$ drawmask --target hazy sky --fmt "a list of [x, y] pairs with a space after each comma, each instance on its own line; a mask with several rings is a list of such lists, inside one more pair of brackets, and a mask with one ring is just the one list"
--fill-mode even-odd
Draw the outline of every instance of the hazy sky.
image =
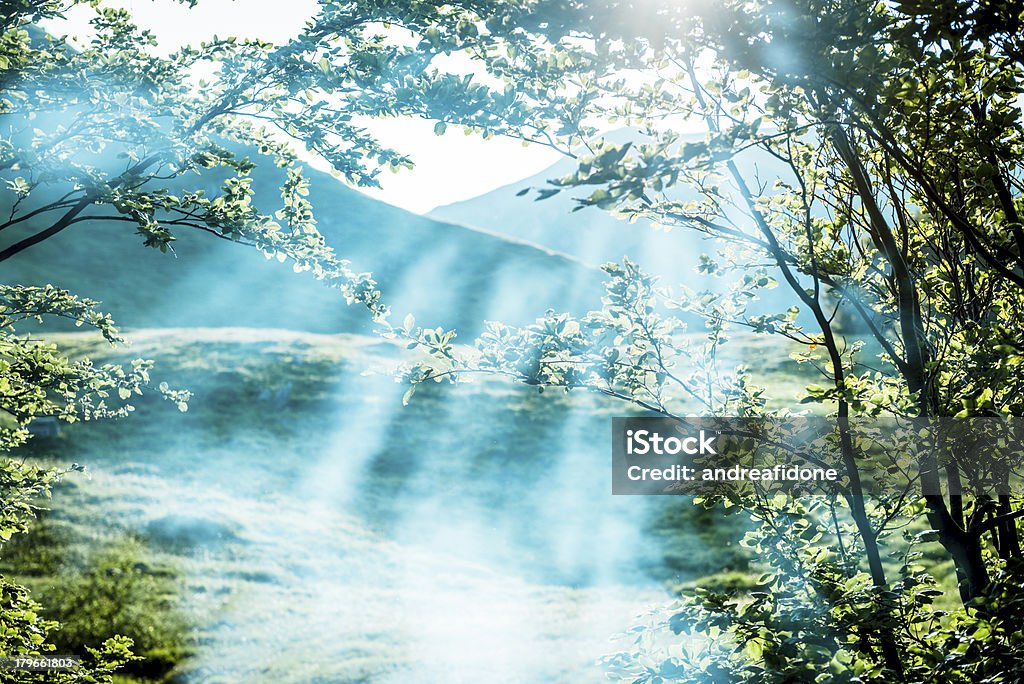
[[[477, 136], [465, 136], [459, 129], [451, 129], [443, 136], [434, 136], [432, 123], [420, 120], [376, 120], [369, 126], [383, 143], [411, 156], [418, 167], [395, 174], [384, 172], [380, 178], [383, 188], [366, 192], [385, 201], [422, 214], [437, 206], [473, 197], [541, 171], [559, 158], [558, 153], [536, 146], [525, 148], [519, 142], [505, 139], [482, 140]], [[192, 9], [169, 0], [109, 0], [105, 5], [128, 8], [139, 25], [152, 31], [159, 39], [161, 48], [169, 52], [185, 44], [198, 42], [213, 36], [255, 37], [280, 43], [297, 33], [315, 10], [315, 0], [202, 0]], [[68, 15], [68, 22], [48, 23], [49, 30], [74, 35], [88, 30], [89, 8], [79, 7]]]

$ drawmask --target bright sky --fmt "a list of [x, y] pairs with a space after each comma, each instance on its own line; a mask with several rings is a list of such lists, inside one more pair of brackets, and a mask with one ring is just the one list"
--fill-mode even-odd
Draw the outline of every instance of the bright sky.
[[[379, 199], [418, 213], [424, 213], [435, 207], [470, 198], [537, 173], [558, 160], [558, 153], [538, 146], [524, 147], [520, 142], [506, 139], [483, 140], [476, 136], [465, 136], [459, 129], [451, 129], [443, 136], [435, 136], [432, 122], [406, 119], [375, 120], [368, 126], [382, 143], [408, 155], [416, 162], [416, 168], [395, 174], [384, 172], [379, 179], [384, 188], [365, 192]], [[299, 32], [316, 8], [316, 0], [202, 0], [193, 8], [168, 0], [109, 0], [106, 5], [129, 9], [138, 24], [156, 34], [163, 50], [169, 52], [185, 44], [196, 43], [214, 36], [256, 37], [273, 42], [282, 42]], [[88, 21], [93, 13], [86, 7], [76, 7], [68, 16], [68, 22], [49, 22], [46, 27], [53, 32], [80, 35], [88, 33]]]

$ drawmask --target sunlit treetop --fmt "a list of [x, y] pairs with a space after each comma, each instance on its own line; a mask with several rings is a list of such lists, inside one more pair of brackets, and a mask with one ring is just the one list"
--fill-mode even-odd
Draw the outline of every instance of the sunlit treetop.
[[[329, 279], [352, 280], [318, 236], [294, 149], [302, 148], [328, 162], [338, 175], [356, 186], [377, 186], [380, 170], [411, 166], [410, 158], [381, 146], [364, 127], [368, 117], [419, 116], [436, 120], [438, 133], [450, 122], [490, 134], [501, 133], [553, 145], [557, 135], [575, 130], [576, 106], [563, 79], [572, 64], [554, 61], [517, 26], [488, 20], [492, 7], [430, 3], [325, 3], [300, 35], [282, 45], [225, 37], [159, 57], [153, 34], [135, 28], [127, 12], [96, 5], [92, 40], [80, 47], [42, 33], [32, 22], [59, 14], [57, 3], [16, 5], [5, 21], [3, 48], [4, 87], [0, 99], [6, 134], [0, 144], [0, 168], [16, 211], [0, 227], [11, 236], [0, 254], [1, 261], [78, 222], [113, 219], [133, 224], [149, 246], [169, 249], [176, 229], [193, 228], [254, 245], [271, 255], [281, 254]], [[269, 215], [257, 211], [249, 185], [253, 166], [264, 155], [281, 169], [281, 209]], [[498, 51], [513, 55], [489, 77], [438, 67], [439, 59], [454, 54], [496, 55]], [[557, 85], [561, 100], [545, 104]], [[209, 179], [219, 179], [220, 191], [211, 193]], [[548, 129], [551, 120], [563, 122], [554, 133]]]

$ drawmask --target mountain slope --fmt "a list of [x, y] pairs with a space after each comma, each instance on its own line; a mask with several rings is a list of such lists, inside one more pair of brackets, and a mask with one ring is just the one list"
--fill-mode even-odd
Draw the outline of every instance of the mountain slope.
[[[85, 223], [76, 225], [4, 263], [0, 282], [38, 285], [50, 283], [103, 302], [103, 307], [124, 327], [248, 326], [286, 328], [313, 332], [366, 331], [373, 327], [360, 307], [346, 307], [338, 291], [330, 290], [307, 274], [294, 274], [288, 265], [267, 261], [257, 251], [195, 232], [181, 231], [173, 245], [177, 256], [142, 247], [141, 239], [123, 224]], [[398, 319], [412, 311], [423, 325], [456, 327], [466, 335], [477, 331], [484, 318], [526, 323], [550, 308], [579, 311], [597, 305], [601, 291], [601, 273], [565, 256], [483, 232], [422, 217], [369, 198], [324, 173], [310, 170], [310, 198], [322, 232], [341, 257], [351, 260], [354, 270], [372, 272]], [[267, 163], [254, 172], [254, 189], [264, 211], [274, 211], [280, 170]], [[5, 241], [22, 238], [38, 226], [22, 227], [17, 236], [5, 236]], [[217, 190], [217, 180], [202, 181], [210, 192]], [[0, 193], [0, 206], [7, 200], [10, 193]]]
[[[548, 187], [548, 181], [568, 175], [575, 170], [575, 161], [567, 158], [533, 176], [472, 199], [436, 208], [427, 215], [433, 218], [481, 228], [505, 236], [528, 241], [575, 257], [589, 264], [618, 261], [625, 255], [637, 262], [647, 271], [659, 275], [666, 284], [684, 283], [697, 289], [713, 289], [719, 285], [716, 281], [698, 276], [695, 269], [701, 254], [715, 254], [717, 247], [715, 242], [694, 231], [682, 229], [665, 232], [646, 219], [631, 224], [595, 207], [587, 207], [574, 212], [575, 198], [587, 196], [595, 187], [572, 188], [546, 200], [534, 201], [535, 193], [519, 197], [517, 193], [526, 188]], [[765, 155], [748, 153], [736, 161], [745, 175], [769, 182], [783, 173], [781, 163]], [[641, 133], [623, 129], [607, 134], [606, 139], [617, 144], [649, 141]], [[673, 197], [679, 201], [697, 200], [698, 193], [681, 185], [673, 189]], [[683, 141], [704, 140], [702, 135], [694, 135]]]

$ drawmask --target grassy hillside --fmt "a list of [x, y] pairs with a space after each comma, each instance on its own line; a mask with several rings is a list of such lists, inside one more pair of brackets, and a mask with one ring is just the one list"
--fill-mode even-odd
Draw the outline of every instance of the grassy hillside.
[[[692, 505], [683, 497], [609, 497], [609, 416], [623, 413], [624, 406], [584, 394], [537, 393], [533, 388], [493, 381], [454, 386], [428, 385], [402, 408], [400, 387], [384, 373], [405, 354], [379, 338], [234, 328], [136, 330], [131, 349], [112, 349], [93, 333], [67, 333], [51, 336], [73, 355], [114, 362], [135, 354], [157, 359], [156, 378], [197, 393], [187, 414], [154, 397], [144, 397], [126, 420], [77, 425], [34, 439], [22, 456], [54, 465], [87, 464], [88, 472], [67, 476], [32, 531], [5, 544], [0, 571], [29, 586], [48, 614], [66, 625], [56, 643], [73, 653], [115, 631], [132, 636], [145, 660], [132, 667], [133, 681], [302, 683], [518, 681], [576, 684], [602, 679], [594, 659], [619, 647], [608, 636], [629, 629], [638, 613], [666, 602], [669, 590], [684, 585], [741, 592], [752, 587], [760, 571], [738, 544], [746, 522]], [[771, 386], [779, 406], [792, 405], [797, 390], [813, 378], [778, 351], [773, 338], [740, 336], [729, 346], [738, 357], [776, 360], [756, 364], [754, 382]]]
[[[129, 225], [88, 223], [77, 225], [4, 263], [1, 279], [4, 283], [37, 284], [52, 283], [97, 300], [125, 327], [241, 326], [282, 328], [315, 332], [370, 331], [364, 311], [347, 308], [341, 298], [306, 274], [294, 274], [288, 266], [268, 261], [255, 251], [202, 234], [183, 230], [173, 244], [176, 256], [145, 248]], [[601, 274], [565, 257], [476, 230], [421, 217], [364, 196], [327, 174], [308, 170], [311, 181], [310, 196], [322, 232], [341, 257], [350, 259], [355, 270], [373, 272], [399, 319], [409, 311], [425, 324], [459, 328], [465, 334], [479, 329], [480, 322], [486, 318], [528, 322], [548, 309], [581, 310], [598, 304]], [[280, 170], [268, 163], [255, 170], [253, 187], [262, 210], [273, 211], [277, 208]], [[23, 237], [39, 227], [30, 222], [4, 238], [4, 243]], [[1, 192], [0, 215], [7, 213], [14, 194]], [[218, 191], [216, 178], [199, 181], [211, 193]]]
[[[60, 644], [71, 652], [112, 629], [130, 633], [147, 659], [132, 672], [158, 680], [176, 674], [184, 681], [338, 682], [599, 681], [594, 659], [613, 648], [607, 636], [628, 629], [635, 613], [667, 596], [661, 586], [742, 570], [746, 562], [736, 545], [741, 526], [670, 497], [609, 497], [607, 419], [622, 408], [586, 395], [558, 395], [498, 382], [425, 388], [403, 409], [400, 388], [384, 375], [362, 375], [364, 368], [388, 369], [398, 356], [394, 348], [373, 338], [237, 329], [140, 331], [130, 352], [157, 358], [160, 377], [197, 393], [187, 414], [155, 398], [143, 398], [136, 413], [122, 422], [77, 425], [34, 441], [27, 456], [49, 463], [88, 463], [88, 475], [70, 475], [35, 531], [6, 546], [1, 569], [29, 585], [50, 614], [68, 624]], [[92, 334], [68, 333], [55, 338], [73, 353], [104, 360], [121, 359]]]

